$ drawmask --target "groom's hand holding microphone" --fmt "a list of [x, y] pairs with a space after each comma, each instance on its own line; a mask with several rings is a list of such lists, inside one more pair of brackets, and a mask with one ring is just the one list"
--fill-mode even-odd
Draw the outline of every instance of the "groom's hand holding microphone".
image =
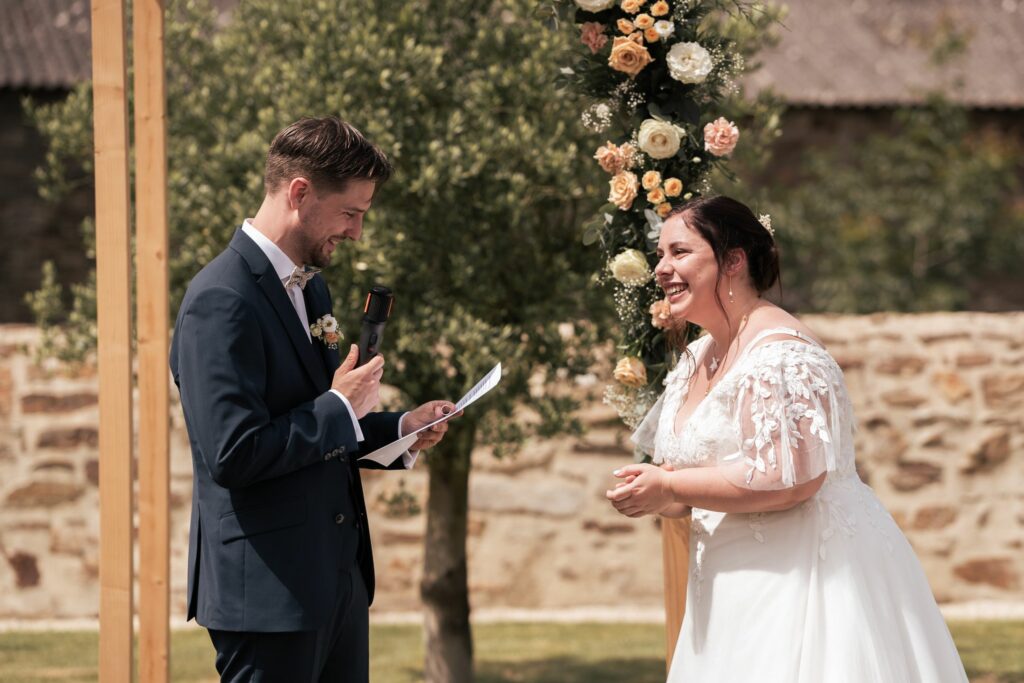
[[361, 366], [356, 367], [359, 359], [359, 350], [353, 343], [348, 355], [337, 369], [333, 377], [332, 388], [343, 394], [350, 404], [358, 419], [362, 418], [374, 408], [379, 401], [380, 382], [383, 374], [384, 364], [383, 356], [377, 355]]

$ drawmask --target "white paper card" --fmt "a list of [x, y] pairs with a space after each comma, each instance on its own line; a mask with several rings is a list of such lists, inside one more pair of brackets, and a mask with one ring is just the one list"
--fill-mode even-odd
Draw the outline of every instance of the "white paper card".
[[366, 455], [359, 458], [359, 460], [369, 460], [377, 463], [385, 467], [389, 466], [412, 446], [418, 438], [418, 434], [423, 431], [448, 420], [497, 386], [501, 378], [501, 364], [500, 362], [490, 371], [463, 397], [456, 404], [456, 409], [453, 413], [443, 416], [419, 429]]

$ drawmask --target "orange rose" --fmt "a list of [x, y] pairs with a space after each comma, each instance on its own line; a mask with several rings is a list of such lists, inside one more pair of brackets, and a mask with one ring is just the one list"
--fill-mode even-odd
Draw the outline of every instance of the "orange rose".
[[639, 183], [636, 175], [628, 171], [624, 171], [615, 175], [609, 183], [610, 187], [610, 192], [608, 197], [608, 201], [615, 204], [619, 209], [624, 211], [630, 209], [637, 195]]
[[[653, 60], [644, 45], [639, 45], [629, 37], [615, 37], [609, 60], [609, 66], [616, 70], [625, 73], [632, 79]], [[642, 41], [643, 37], [638, 33], [634, 35]]]
[[654, 26], [654, 19], [646, 13], [637, 15], [633, 21], [634, 25], [641, 30], [646, 30]]
[[656, 213], [662, 218], [665, 218], [672, 210], [673, 208], [670, 202], [665, 202], [657, 205], [655, 209]]
[[634, 32], [635, 28], [634, 24], [629, 20], [624, 18], [620, 18], [617, 22], [617, 27], [622, 34], [628, 35]]
[[661, 38], [661, 36], [655, 28], [649, 28], [644, 31], [644, 37], [648, 43], [653, 43], [658, 42]]
[[669, 197], [676, 197], [682, 192], [683, 186], [682, 182], [677, 178], [670, 178], [664, 181], [664, 188], [665, 194]]
[[644, 4], [641, 0], [622, 0], [620, 7], [625, 12], [629, 14], [636, 14]]
[[653, 16], [657, 17], [667, 15], [670, 9], [668, 3], [663, 0], [659, 0], [659, 1], [652, 5], [650, 12]]
[[642, 177], [642, 185], [645, 190], [651, 190], [657, 187], [661, 184], [661, 174], [657, 171], [647, 171]]
[[658, 329], [664, 329], [668, 327], [671, 319], [670, 309], [670, 305], [667, 299], [662, 299], [653, 303], [649, 310], [652, 318], [651, 320], [652, 326]]
[[664, 191], [660, 188], [656, 188], [648, 192], [647, 197], [648, 202], [652, 204], [659, 205], [666, 201], [666, 197]]

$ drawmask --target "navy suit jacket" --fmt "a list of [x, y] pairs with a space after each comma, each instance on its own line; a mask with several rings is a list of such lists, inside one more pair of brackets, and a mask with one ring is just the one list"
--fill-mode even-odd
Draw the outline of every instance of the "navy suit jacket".
[[[372, 602], [375, 580], [366, 511], [356, 458], [397, 438], [400, 413], [371, 413], [359, 421], [365, 440], [358, 444], [350, 415], [343, 402], [328, 391], [340, 356], [315, 338], [311, 343], [274, 268], [255, 242], [239, 229], [228, 246], [191, 281], [177, 317], [170, 357], [171, 372], [179, 390], [192, 453], [194, 481], [189, 546], [188, 617], [209, 628], [234, 631], [279, 632], [317, 629], [328, 622], [340, 591], [350, 585], [341, 570], [361, 571]], [[304, 297], [310, 322], [331, 311], [331, 299], [326, 285], [319, 275], [307, 283]]]

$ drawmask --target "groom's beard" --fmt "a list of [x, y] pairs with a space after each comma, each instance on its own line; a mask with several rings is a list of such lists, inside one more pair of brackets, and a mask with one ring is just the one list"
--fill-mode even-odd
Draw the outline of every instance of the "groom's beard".
[[313, 238], [308, 236], [308, 232], [304, 231], [306, 226], [303, 226], [304, 230], [300, 232], [301, 238], [299, 252], [303, 259], [303, 263], [298, 265], [307, 265], [316, 267], [322, 269], [330, 265], [331, 257], [331, 252], [326, 251], [330, 241], [326, 239], [318, 242]]

